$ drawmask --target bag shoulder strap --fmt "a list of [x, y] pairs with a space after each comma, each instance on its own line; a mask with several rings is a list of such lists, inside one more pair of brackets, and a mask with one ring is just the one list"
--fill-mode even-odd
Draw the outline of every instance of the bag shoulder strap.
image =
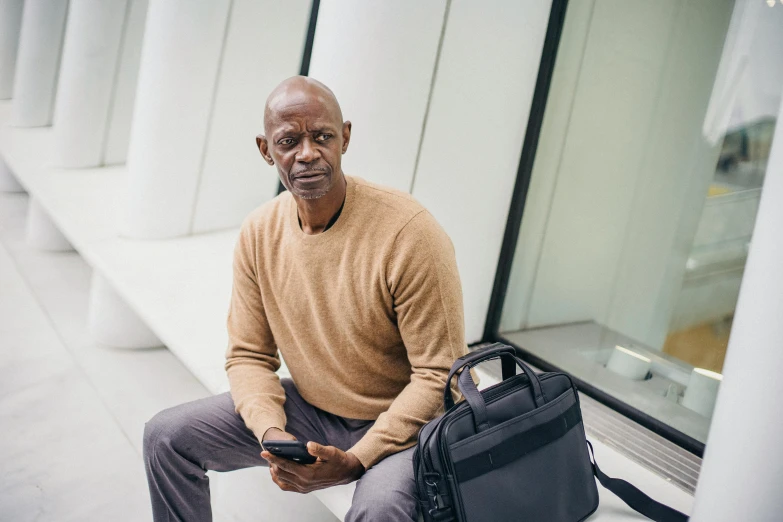
[[689, 518], [684, 514], [652, 499], [637, 488], [628, 482], [620, 479], [612, 478], [603, 473], [598, 466], [596, 461], [591, 443], [587, 441], [591, 456], [591, 462], [594, 474], [603, 487], [614, 493], [630, 507], [650, 519], [657, 522], [686, 522]]

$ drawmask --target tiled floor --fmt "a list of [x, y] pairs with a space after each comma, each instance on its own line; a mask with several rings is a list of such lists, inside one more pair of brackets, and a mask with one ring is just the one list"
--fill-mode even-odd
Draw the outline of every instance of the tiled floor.
[[140, 351], [118, 350], [93, 343], [86, 330], [87, 304], [91, 271], [77, 253], [50, 253], [33, 251], [24, 245], [24, 221], [28, 198], [22, 194], [1, 194], [0, 199], [0, 456], [3, 472], [0, 476], [0, 520], [17, 522], [34, 521], [151, 521], [147, 487], [141, 456], [143, 423], [162, 408], [209, 395], [207, 391], [165, 348]]

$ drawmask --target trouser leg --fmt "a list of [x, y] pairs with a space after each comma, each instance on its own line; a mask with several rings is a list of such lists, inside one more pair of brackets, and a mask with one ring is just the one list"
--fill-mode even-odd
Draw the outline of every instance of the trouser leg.
[[[161, 411], [145, 424], [144, 441], [144, 460], [155, 522], [212, 522], [209, 482], [206, 470], [229, 471], [255, 466], [267, 466], [266, 462], [260, 455], [262, 449], [254, 433], [246, 427], [240, 415], [236, 413], [230, 392], [178, 405]], [[286, 430], [300, 440], [313, 440], [322, 444], [327, 444], [312, 418], [311, 407], [298, 395], [291, 379], [281, 379], [286, 393], [286, 402], [284, 406], [287, 418]]]
[[373, 466], [359, 479], [353, 497], [352, 505], [345, 518], [345, 522], [416, 522], [420, 520], [420, 516], [415, 493], [415, 482], [412, 461], [415, 446], [401, 452], [390, 455]]

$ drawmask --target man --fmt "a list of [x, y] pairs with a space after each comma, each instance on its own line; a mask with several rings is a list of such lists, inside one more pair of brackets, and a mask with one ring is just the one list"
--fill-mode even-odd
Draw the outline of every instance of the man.
[[[419, 519], [411, 455], [421, 426], [441, 413], [445, 379], [454, 360], [466, 353], [462, 295], [452, 242], [433, 217], [409, 195], [344, 174], [340, 164], [351, 138], [351, 123], [343, 120], [338, 100], [326, 86], [308, 77], [294, 77], [283, 82], [268, 98], [264, 115], [264, 135], [257, 136], [257, 145], [265, 161], [276, 168], [287, 191], [253, 211], [242, 224], [234, 255], [234, 282], [227, 324], [229, 337], [226, 366], [231, 391], [161, 411], [145, 426], [144, 453], [155, 521], [211, 521], [207, 470], [226, 471], [268, 464], [273, 481], [283, 490], [303, 493], [359, 479], [346, 521], [414, 521]], [[264, 452], [260, 442], [283, 439], [308, 441], [307, 450], [319, 460], [306, 466]], [[275, 372], [280, 366], [279, 349], [293, 378], [280, 380]]]

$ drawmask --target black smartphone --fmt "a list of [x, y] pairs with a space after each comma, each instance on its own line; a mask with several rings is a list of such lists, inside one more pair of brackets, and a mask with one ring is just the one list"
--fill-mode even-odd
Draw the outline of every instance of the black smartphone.
[[266, 440], [262, 445], [264, 449], [274, 455], [302, 464], [311, 464], [316, 462], [317, 458], [309, 453], [304, 442], [296, 440]]

